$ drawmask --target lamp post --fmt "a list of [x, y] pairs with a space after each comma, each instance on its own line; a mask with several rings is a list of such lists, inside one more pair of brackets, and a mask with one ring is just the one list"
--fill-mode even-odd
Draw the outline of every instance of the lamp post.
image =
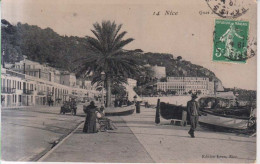
[[101, 73], [102, 87], [102, 101], [101, 106], [105, 107], [104, 106], [104, 83], [105, 77], [105, 73], [103, 70]]

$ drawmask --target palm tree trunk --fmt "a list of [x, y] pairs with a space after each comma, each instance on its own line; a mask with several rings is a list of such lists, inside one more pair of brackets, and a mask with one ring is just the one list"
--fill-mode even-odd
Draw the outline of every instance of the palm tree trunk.
[[112, 106], [111, 99], [111, 78], [109, 77], [107, 77], [107, 85], [106, 100], [106, 105], [107, 107], [111, 107]]

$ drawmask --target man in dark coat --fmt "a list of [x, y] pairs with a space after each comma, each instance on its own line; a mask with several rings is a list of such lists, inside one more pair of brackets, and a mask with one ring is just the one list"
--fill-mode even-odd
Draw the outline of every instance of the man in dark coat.
[[88, 133], [95, 133], [97, 132], [96, 125], [96, 113], [95, 113], [97, 109], [97, 107], [95, 105], [94, 101], [92, 101], [89, 103], [91, 104], [86, 107], [84, 107], [84, 111], [86, 114], [86, 118], [83, 130], [83, 132]]
[[192, 94], [192, 98], [191, 100], [187, 102], [187, 112], [189, 116], [190, 120], [191, 127], [190, 128], [189, 132], [188, 132], [192, 138], [196, 137], [194, 136], [194, 132], [196, 129], [198, 123], [199, 117], [199, 105], [197, 101], [196, 100], [197, 96], [196, 94]]
[[73, 111], [73, 115], [76, 115], [77, 111], [77, 104], [75, 99], [72, 99], [70, 105], [70, 106]]

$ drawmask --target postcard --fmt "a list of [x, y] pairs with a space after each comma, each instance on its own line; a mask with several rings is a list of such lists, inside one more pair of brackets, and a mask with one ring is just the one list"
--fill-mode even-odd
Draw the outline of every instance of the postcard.
[[3, 163], [22, 162], [36, 162], [127, 163], [256, 163], [256, 132], [257, 56], [257, 0], [161, 0], [109, 0], [1, 0], [2, 17], [1, 22], [1, 154]]

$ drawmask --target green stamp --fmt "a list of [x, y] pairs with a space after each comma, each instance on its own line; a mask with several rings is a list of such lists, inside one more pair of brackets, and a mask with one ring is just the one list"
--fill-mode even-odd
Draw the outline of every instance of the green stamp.
[[225, 62], [246, 63], [247, 55], [247, 44], [248, 38], [249, 22], [247, 21], [223, 20], [220, 20], [216, 19], [215, 22], [215, 33], [214, 38], [213, 57], [213, 61]]

